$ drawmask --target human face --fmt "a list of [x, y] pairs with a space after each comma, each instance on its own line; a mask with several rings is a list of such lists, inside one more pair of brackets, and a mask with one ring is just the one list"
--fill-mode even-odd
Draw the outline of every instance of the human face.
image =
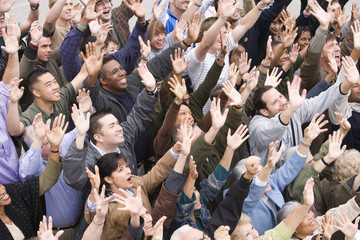
[[273, 117], [277, 114], [287, 109], [287, 100], [284, 95], [279, 92], [274, 88], [271, 88], [262, 95], [262, 100], [266, 105], [266, 109], [260, 109], [260, 112], [265, 116], [269, 118]]
[[165, 33], [161, 32], [157, 32], [159, 33], [156, 33], [150, 41], [150, 45], [152, 50], [160, 50], [164, 47], [165, 37], [166, 37]]
[[150, 215], [148, 210], [144, 207], [143, 206], [140, 212], [140, 216], [143, 217], [144, 221], [144, 226], [143, 228], [144, 234], [146, 237], [153, 236], [154, 230], [152, 222], [153, 220], [151, 215]]
[[350, 95], [348, 99], [349, 103], [350, 102], [360, 103], [360, 91], [358, 83], [356, 84], [352, 87]]
[[38, 60], [39, 60], [45, 63], [49, 61], [51, 52], [51, 41], [49, 37], [42, 37], [39, 39], [38, 46], [37, 56]]
[[117, 146], [124, 142], [123, 130], [116, 117], [112, 114], [108, 114], [98, 120], [100, 125], [101, 125], [100, 133], [95, 134], [94, 137], [96, 141], [101, 143], [106, 146]]
[[283, 53], [280, 58], [278, 65], [278, 66], [282, 66], [288, 62], [289, 61], [289, 57], [290, 57], [289, 53], [287, 49], [286, 48], [283, 52]]
[[332, 55], [330, 54], [335, 54], [335, 60], [339, 69], [340, 65], [341, 67], [341, 63], [340, 56], [341, 50], [337, 41], [335, 40], [337, 39], [333, 39], [326, 42], [323, 48], [322, 55], [323, 57], [328, 56]]
[[38, 77], [38, 82], [34, 84], [34, 88], [33, 92], [34, 96], [40, 98], [44, 101], [49, 102], [55, 102], [60, 100], [60, 87], [55, 78], [52, 74], [48, 72]]
[[283, 27], [283, 26], [282, 22], [281, 22], [279, 17], [275, 19], [270, 25], [269, 29], [272, 34], [276, 36], [280, 35], [281, 31]]
[[0, 185], [0, 206], [5, 206], [10, 204], [11, 203], [11, 199], [9, 195], [7, 194], [6, 189], [1, 183]]
[[100, 19], [104, 22], [109, 22], [111, 19], [111, 9], [112, 7], [111, 0], [100, 0], [102, 1], [97, 2], [95, 6], [95, 11], [98, 12], [102, 11], [104, 12], [100, 15]]
[[108, 183], [109, 183], [113, 192], [118, 192], [119, 187], [120, 188], [124, 190], [129, 189], [133, 186], [133, 184], [131, 176], [131, 171], [127, 164], [123, 161], [122, 160], [118, 160], [118, 168], [114, 171], [111, 173], [110, 177], [105, 177], [104, 180]]
[[297, 228], [295, 232], [296, 234], [296, 236], [308, 236], [312, 234], [317, 228], [318, 227], [318, 223], [315, 221], [315, 217], [314, 213], [310, 210], [309, 211], [305, 217]]
[[238, 234], [236, 240], [255, 240], [259, 239], [259, 235], [258, 232], [251, 223], [246, 223], [246, 224], [239, 226], [235, 227], [239, 229], [236, 230]]
[[3, 13], [0, 17], [0, 37], [3, 37], [2, 29], [5, 29], [6, 25], [5, 20], [5, 16]]
[[109, 41], [107, 46], [106, 49], [109, 54], [117, 52], [118, 48], [117, 50], [117, 44], [115, 42], [111, 41]]
[[187, 9], [189, 4], [189, 0], [173, 0], [174, 7], [178, 10], [185, 12]]
[[71, 20], [71, 16], [73, 3], [72, 0], [67, 0], [64, 6], [60, 16], [60, 19], [68, 21]]
[[311, 37], [310, 32], [306, 31], [304, 31], [304, 33], [303, 31], [297, 41], [298, 46], [299, 44], [300, 50], [300, 51], [310, 44], [311, 40]]
[[202, 205], [201, 206], [200, 198], [200, 194], [195, 188], [194, 192], [196, 197], [195, 203], [194, 201], [194, 210], [200, 210]]
[[124, 92], [127, 87], [126, 72], [120, 64], [115, 60], [111, 60], [109, 61], [103, 65], [104, 75], [105, 73], [105, 79], [101, 79], [102, 87], [105, 89], [111, 92], [117, 93], [120, 94]]
[[187, 123], [188, 126], [192, 126], [194, 124], [194, 120], [192, 116], [191, 110], [186, 105], [182, 104], [180, 108], [179, 112], [175, 125], [176, 127], [180, 125], [182, 122]]

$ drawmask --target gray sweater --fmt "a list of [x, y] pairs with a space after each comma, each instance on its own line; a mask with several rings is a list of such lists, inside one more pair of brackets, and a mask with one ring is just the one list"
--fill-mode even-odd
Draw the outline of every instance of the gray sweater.
[[348, 97], [340, 92], [340, 83], [336, 83], [328, 89], [317, 96], [310, 99], [306, 99], [304, 103], [293, 115], [288, 125], [284, 125], [280, 120], [280, 114], [278, 114], [272, 118], [267, 118], [264, 116], [259, 114], [254, 116], [249, 125], [249, 139], [251, 154], [261, 158], [261, 163], [263, 166], [266, 164], [268, 156], [268, 147], [270, 142], [278, 140], [280, 141], [280, 145], [285, 145], [286, 147], [280, 160], [275, 167], [278, 168], [284, 164], [283, 159], [285, 151], [291, 147], [299, 145], [303, 136], [302, 128], [302, 124], [311, 121], [312, 117], [317, 113], [321, 114], [322, 113], [336, 102], [343, 98]]

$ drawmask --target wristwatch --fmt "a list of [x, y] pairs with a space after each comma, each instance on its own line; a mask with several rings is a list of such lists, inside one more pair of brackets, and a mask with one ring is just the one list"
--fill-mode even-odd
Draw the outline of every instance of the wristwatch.
[[35, 5], [30, 5], [31, 10], [37, 10], [39, 8], [39, 4]]

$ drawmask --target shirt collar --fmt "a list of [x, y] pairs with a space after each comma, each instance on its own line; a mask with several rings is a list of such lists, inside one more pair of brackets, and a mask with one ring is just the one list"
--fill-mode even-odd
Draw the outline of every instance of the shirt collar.
[[[94, 144], [93, 144], [91, 140], [90, 143], [100, 154], [102, 156], [106, 154], [104, 151], [99, 148]], [[119, 148], [115, 148], [117, 149], [113, 152], [121, 153], [120, 149]]]

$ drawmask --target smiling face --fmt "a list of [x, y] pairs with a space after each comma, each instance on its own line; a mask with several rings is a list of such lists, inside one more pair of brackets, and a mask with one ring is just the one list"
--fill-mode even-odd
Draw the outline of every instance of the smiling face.
[[261, 109], [259, 110], [261, 114], [269, 118], [273, 117], [277, 114], [287, 109], [287, 104], [288, 102], [284, 95], [279, 92], [274, 88], [272, 88], [262, 94], [262, 100], [266, 105], [266, 109]]
[[145, 237], [153, 236], [154, 232], [154, 230], [152, 222], [152, 217], [149, 212], [145, 207], [142, 207], [141, 212], [140, 210], [140, 215], [144, 220], [144, 225], [143, 229]]
[[227, 33], [227, 29], [226, 26], [223, 26], [221, 29], [220, 33], [217, 37], [217, 39], [214, 44], [213, 43], [212, 49], [216, 51], [221, 50], [221, 39], [220, 35], [223, 34], [224, 38], [225, 37]]
[[99, 2], [98, 0], [95, 6], [95, 10], [96, 12], [100, 12], [103, 11], [99, 18], [104, 22], [106, 23], [110, 21], [111, 19], [111, 13], [112, 5], [110, 0], [100, 0]]
[[32, 92], [34, 96], [34, 97], [41, 98], [43, 101], [48, 102], [55, 102], [60, 100], [60, 87], [55, 78], [51, 73], [47, 72], [38, 77], [38, 81], [33, 85], [33, 89]]
[[105, 146], [113, 146], [117, 147], [118, 146], [122, 143], [124, 142], [123, 130], [116, 117], [112, 114], [108, 114], [98, 120], [101, 127], [99, 133], [94, 134], [94, 139], [98, 142], [96, 143], [100, 143]]
[[303, 31], [300, 36], [298, 40], [297, 41], [298, 46], [299, 44], [300, 50], [300, 51], [310, 44], [311, 40], [311, 36], [310, 32], [306, 31]]
[[9, 195], [7, 194], [6, 189], [1, 183], [0, 185], [0, 206], [5, 206], [10, 204], [11, 203], [11, 199]]
[[308, 236], [312, 234], [317, 228], [318, 227], [318, 223], [315, 221], [315, 217], [314, 213], [310, 210], [297, 228], [295, 232], [296, 234], [296, 236]]
[[281, 31], [283, 27], [283, 23], [281, 22], [280, 17], [277, 17], [270, 25], [269, 29], [271, 33], [271, 34], [276, 36], [280, 35]]
[[72, 0], [67, 0], [63, 8], [63, 9], [59, 18], [67, 21], [71, 20], [71, 16], [73, 3]]
[[157, 32], [159, 33], [156, 33], [153, 37], [150, 42], [151, 49], [154, 50], [161, 50], [164, 46], [164, 45], [166, 34], [162, 32]]
[[246, 223], [240, 226], [238, 225], [234, 231], [234, 234], [236, 231], [236, 237], [233, 239], [240, 240], [255, 240], [259, 239], [259, 235], [258, 232], [251, 223]]
[[113, 92], [119, 94], [123, 93], [127, 87], [126, 72], [120, 64], [115, 60], [110, 60], [103, 65], [102, 70], [104, 74], [105, 78], [100, 78], [100, 84], [101, 82], [103, 88], [111, 92]]
[[194, 120], [192, 116], [192, 113], [189, 107], [183, 104], [180, 107], [180, 108], [177, 119], [175, 123], [175, 125], [176, 127], [180, 125], [182, 122], [187, 123], [188, 126], [192, 126], [194, 122]]
[[283, 52], [283, 53], [280, 58], [278, 65], [279, 66], [283, 66], [289, 61], [289, 57], [290, 57], [288, 49], [285, 49]]

